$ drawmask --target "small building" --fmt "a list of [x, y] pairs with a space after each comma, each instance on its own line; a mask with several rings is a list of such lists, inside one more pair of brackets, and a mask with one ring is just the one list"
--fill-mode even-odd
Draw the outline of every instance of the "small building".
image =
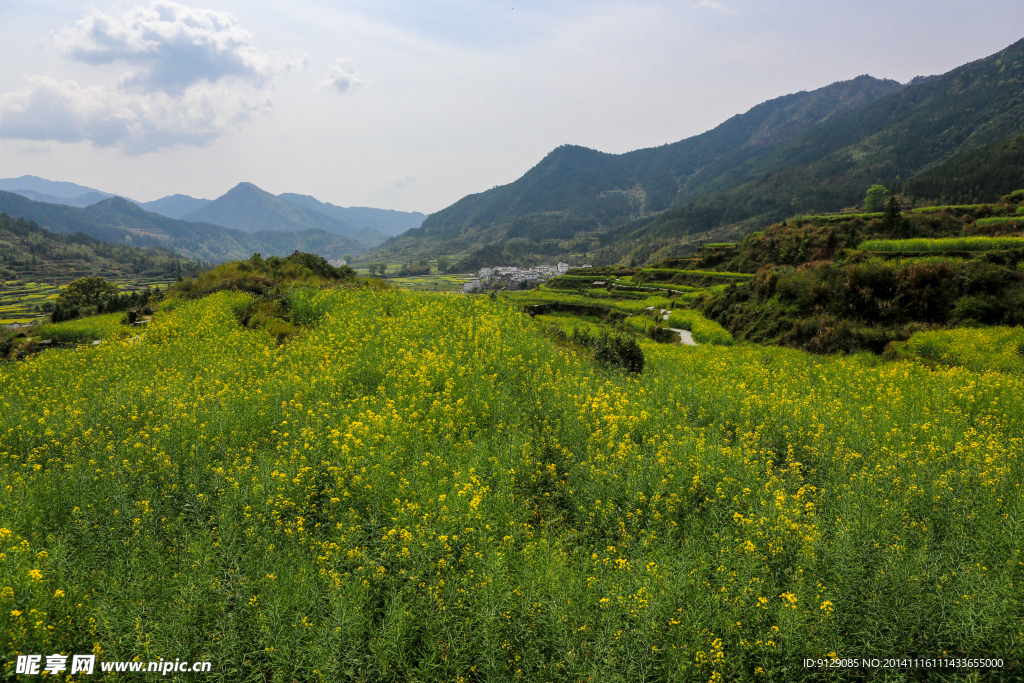
[[468, 293], [481, 290], [481, 279], [473, 279], [469, 281], [464, 283], [463, 288], [463, 293]]

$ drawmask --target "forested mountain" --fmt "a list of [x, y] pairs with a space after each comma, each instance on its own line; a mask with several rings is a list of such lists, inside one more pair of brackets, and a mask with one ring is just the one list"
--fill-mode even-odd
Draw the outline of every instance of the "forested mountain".
[[362, 252], [361, 245], [342, 236], [315, 229], [288, 232], [268, 231], [249, 233], [217, 225], [172, 219], [143, 209], [134, 203], [119, 197], [112, 197], [84, 209], [32, 201], [18, 194], [0, 191], [0, 210], [12, 216], [32, 219], [53, 232], [67, 234], [79, 232], [113, 243], [167, 248], [192, 259], [213, 262], [247, 258], [257, 251], [267, 255], [286, 255], [298, 249], [331, 258], [340, 258], [347, 253], [356, 254]]
[[557, 148], [516, 182], [468, 197], [426, 219], [421, 228], [388, 245], [396, 250], [418, 241], [451, 242], [451, 251], [477, 244], [521, 237], [533, 240], [570, 239], [579, 232], [617, 227], [643, 216], [667, 209], [719, 182], [751, 157], [769, 151], [814, 126], [900, 89], [899, 83], [863, 76], [813, 91], [788, 95], [765, 102], [705, 133], [673, 144], [616, 155], [570, 145]]
[[[796, 214], [839, 209], [860, 204], [868, 187], [878, 183], [937, 200], [944, 196], [972, 196], [980, 192], [983, 178], [1001, 177], [1001, 187], [984, 191], [991, 198], [1024, 181], [1012, 179], [1012, 168], [983, 169], [985, 163], [1012, 163], [1016, 148], [1008, 141], [1024, 133], [1024, 40], [996, 54], [936, 77], [918, 78], [905, 87], [865, 76], [811, 92], [791, 95], [766, 102], [704, 134], [670, 145], [615, 156], [571, 145], [558, 148], [515, 183], [467, 197], [428, 218], [421, 228], [382, 245], [382, 255], [471, 250], [517, 241], [532, 244], [534, 253], [607, 250], [618, 256], [641, 244], [699, 236], [734, 237]], [[956, 163], [975, 165], [969, 188]], [[928, 172], [939, 174], [926, 184]]]
[[38, 280], [59, 284], [84, 276], [100, 274], [106, 276], [147, 274], [171, 277], [195, 275], [200, 266], [199, 262], [184, 260], [178, 255], [163, 248], [141, 247], [105, 242], [84, 234], [64, 235], [54, 233], [40, 227], [34, 221], [13, 217], [0, 212], [0, 278]]
[[891, 187], [911, 179], [983, 148], [1024, 134], [1024, 41], [1019, 41], [1001, 52], [917, 84], [817, 126], [777, 150], [752, 160], [738, 175], [733, 188], [695, 198], [683, 206], [609, 236], [610, 241], [694, 234], [733, 224], [751, 229], [800, 213], [834, 210], [860, 203], [868, 186], [878, 183]]

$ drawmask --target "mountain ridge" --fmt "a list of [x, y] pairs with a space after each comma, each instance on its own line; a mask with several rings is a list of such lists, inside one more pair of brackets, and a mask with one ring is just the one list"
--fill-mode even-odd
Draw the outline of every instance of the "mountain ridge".
[[244, 180], [216, 199], [182, 216], [184, 220], [210, 223], [251, 233], [270, 230], [279, 231], [296, 231], [306, 229], [321, 229], [351, 238], [357, 231], [355, 227], [343, 222], [292, 204]]
[[[702, 239], [732, 239], [794, 215], [835, 210], [858, 205], [871, 184], [899, 187], [915, 176], [944, 166], [968, 154], [1024, 133], [1024, 39], [988, 56], [936, 76], [915, 78], [906, 86], [865, 76], [769, 100], [700, 135], [663, 146], [613, 155], [565, 144], [555, 149], [513, 183], [467, 196], [427, 218], [422, 227], [388, 241], [373, 255], [378, 258], [464, 252], [556, 254], [601, 252], [602, 258], [619, 259], [644, 244]], [[516, 241], [516, 249], [494, 249]]]
[[427, 218], [419, 229], [383, 246], [393, 249], [422, 236], [450, 242], [453, 249], [472, 247], [472, 239], [458, 239], [471, 230], [489, 232], [484, 242], [526, 236], [536, 240], [570, 239], [580, 232], [618, 227], [649, 214], [665, 210], [686, 197], [700, 192], [707, 181], [701, 173], [719, 166], [718, 176], [758, 151], [772, 149], [812, 126], [904, 87], [895, 81], [862, 76], [815, 89], [774, 98], [732, 117], [709, 131], [673, 143], [619, 154], [611, 154], [573, 145], [560, 145], [513, 183], [470, 195]]
[[1024, 65], [1024, 39], [991, 56], [965, 64], [944, 74], [919, 81], [862, 108], [842, 114], [750, 164], [732, 188], [691, 199], [687, 204], [605, 235], [605, 243], [626, 239], [693, 235], [730, 225], [741, 226], [739, 234], [799, 214], [834, 210], [858, 204], [872, 183], [893, 187], [985, 147], [1024, 134]]
[[[225, 200], [205, 213], [200, 210], [217, 200], [197, 198], [182, 194], [170, 195], [146, 202], [125, 198], [147, 210], [174, 219], [196, 220], [253, 232], [252, 226], [257, 225], [257, 231], [289, 231], [311, 229], [323, 229], [360, 242], [366, 247], [373, 246], [390, 237], [420, 225], [426, 216], [419, 212], [409, 212], [367, 207], [343, 207], [321, 201], [310, 195], [283, 193], [277, 196], [289, 206], [268, 198], [275, 196], [249, 183], [240, 183], [219, 198]], [[26, 175], [16, 178], [0, 179], [0, 191], [14, 192], [35, 201], [83, 208], [117, 195], [65, 181], [53, 181], [35, 176]], [[238, 202], [239, 186], [249, 186], [253, 190], [248, 197], [256, 205], [247, 207]], [[195, 212], [199, 212], [196, 216], [185, 218]]]

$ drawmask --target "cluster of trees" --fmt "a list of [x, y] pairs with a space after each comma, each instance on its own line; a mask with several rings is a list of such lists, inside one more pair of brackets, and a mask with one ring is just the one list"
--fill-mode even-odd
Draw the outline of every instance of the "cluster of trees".
[[[397, 275], [401, 277], [428, 275], [433, 271], [429, 261], [425, 256], [420, 258], [408, 261], [399, 268]], [[370, 276], [387, 277], [388, 271], [387, 263], [381, 262], [367, 264]], [[452, 272], [454, 265], [449, 257], [442, 256], [437, 259], [437, 272], [445, 273]]]
[[414, 262], [410, 262], [403, 264], [399, 271], [399, 276], [402, 277], [422, 275], [429, 275], [431, 272], [431, 268], [429, 262], [426, 258], [420, 258]]
[[84, 315], [130, 311], [137, 315], [140, 310], [144, 312], [148, 311], [151, 304], [161, 301], [165, 295], [159, 287], [151, 288], [137, 292], [121, 293], [117, 286], [101, 277], [87, 277], [76, 280], [61, 292], [56, 301], [50, 317], [51, 322], [59, 322], [80, 317]]

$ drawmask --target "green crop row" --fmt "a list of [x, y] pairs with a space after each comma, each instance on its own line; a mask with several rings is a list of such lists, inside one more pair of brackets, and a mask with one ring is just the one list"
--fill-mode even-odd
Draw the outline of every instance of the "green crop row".
[[722, 271], [688, 270], [656, 268], [648, 268], [641, 271], [642, 273], [659, 275], [663, 276], [682, 275], [695, 277], [710, 278], [743, 279], [749, 279], [754, 277], [753, 274]]
[[1024, 227], [1024, 217], [1018, 216], [1005, 216], [1003, 217], [990, 217], [977, 220], [975, 224], [979, 227], [994, 225], [1010, 224], [1014, 227]]
[[859, 249], [863, 251], [886, 252], [966, 251], [981, 251], [1015, 249], [1024, 249], [1024, 237], [995, 237], [973, 236], [969, 237], [946, 238], [936, 239], [921, 238], [900, 240], [866, 240], [859, 245]]

